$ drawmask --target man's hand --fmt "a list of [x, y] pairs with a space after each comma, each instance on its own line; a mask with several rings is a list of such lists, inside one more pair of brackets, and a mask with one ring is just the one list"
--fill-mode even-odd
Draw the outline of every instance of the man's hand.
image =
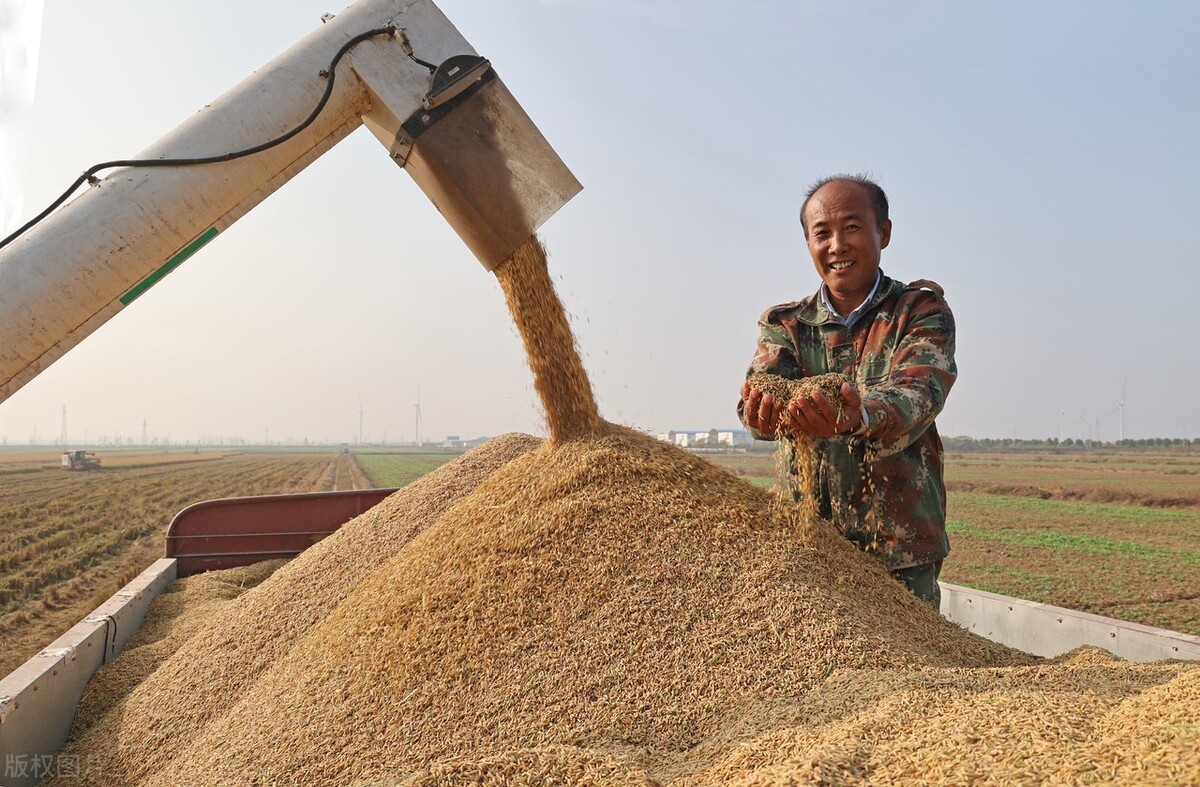
[[837, 416], [837, 408], [819, 391], [815, 392], [809, 397], [793, 401], [787, 407], [783, 415], [785, 422], [785, 430], [814, 437], [825, 437], [852, 432], [858, 428], [862, 422], [861, 413], [862, 400], [857, 391], [848, 382], [841, 385], [841, 393], [845, 403], [841, 420]]
[[770, 395], [753, 388], [747, 382], [742, 385], [741, 396], [744, 402], [743, 412], [746, 426], [769, 438], [775, 438], [782, 414], [784, 410], [784, 402], [777, 401]]

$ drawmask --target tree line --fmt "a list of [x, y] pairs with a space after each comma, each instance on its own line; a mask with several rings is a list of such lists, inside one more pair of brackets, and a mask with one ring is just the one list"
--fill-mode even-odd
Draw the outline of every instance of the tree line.
[[1057, 438], [1035, 439], [1001, 438], [977, 438], [966, 436], [943, 436], [942, 440], [945, 450], [965, 452], [978, 451], [1013, 450], [1091, 450], [1095, 449], [1124, 450], [1161, 450], [1165, 449], [1188, 450], [1200, 450], [1200, 438], [1189, 439], [1179, 438], [1146, 438], [1109, 441], [1067, 438], [1061, 441]]

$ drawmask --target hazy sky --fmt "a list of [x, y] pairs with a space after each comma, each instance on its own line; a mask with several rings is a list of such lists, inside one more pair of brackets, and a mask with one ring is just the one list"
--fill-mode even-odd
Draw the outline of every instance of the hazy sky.
[[[806, 184], [832, 171], [873, 172], [890, 194], [895, 226], [882, 268], [900, 279], [932, 278], [943, 285], [957, 318], [959, 376], [939, 424], [944, 435], [1057, 437], [1064, 410], [1067, 435], [1116, 439], [1123, 385], [1126, 437], [1200, 435], [1200, 332], [1193, 302], [1200, 290], [1200, 180], [1199, 5], [1189, 2], [711, 2], [704, 0], [443, 0], [438, 5], [497, 70], [585, 187], [542, 231], [605, 417], [651, 430], [728, 428], [762, 309], [813, 293], [819, 282], [802, 242], [797, 212]], [[529, 373], [494, 277], [484, 271], [376, 139], [360, 129], [0, 407], [0, 438], [57, 440], [65, 404], [70, 440], [142, 433], [179, 440], [207, 437], [356, 440], [361, 402], [366, 439], [412, 440], [418, 387], [426, 437], [543, 430]], [[321, 13], [340, 9], [322, 0], [46, 1], [33, 103], [4, 123], [6, 192], [22, 194], [23, 217], [36, 213], [92, 162], [134, 155], [319, 25]]]

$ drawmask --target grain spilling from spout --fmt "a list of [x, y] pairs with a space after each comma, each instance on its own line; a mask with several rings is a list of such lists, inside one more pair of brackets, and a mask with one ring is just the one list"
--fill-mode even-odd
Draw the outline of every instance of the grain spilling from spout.
[[603, 431], [604, 424], [598, 413], [590, 381], [585, 370], [566, 315], [549, 275], [544, 248], [536, 236], [531, 236], [513, 255], [495, 270], [503, 291], [507, 305], [522, 339], [534, 379], [535, 388], [541, 400], [552, 439], [561, 441], [599, 436]]

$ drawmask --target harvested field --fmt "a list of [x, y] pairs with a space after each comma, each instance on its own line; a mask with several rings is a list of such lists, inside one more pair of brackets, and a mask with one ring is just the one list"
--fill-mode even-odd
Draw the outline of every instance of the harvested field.
[[351, 454], [338, 454], [331, 462], [323, 479], [320, 484], [319, 491], [353, 490], [374, 488], [378, 486], [360, 463], [357, 457]]
[[947, 456], [947, 485], [955, 491], [976, 492], [1052, 500], [1069, 500], [1093, 503], [1113, 503], [1137, 506], [1200, 510], [1200, 453], [1157, 454], [1130, 451], [1106, 450], [1057, 454], [1019, 454], [955, 453]]
[[[170, 450], [130, 449], [95, 449], [102, 462], [102, 469], [115, 468], [148, 467], [173, 464], [186, 464], [219, 460], [237, 453], [232, 451], [212, 450], [197, 451], [180, 449]], [[41, 470], [60, 469], [62, 451], [22, 450], [0, 450], [0, 475], [19, 474]]]
[[215, 497], [351, 488], [353, 457], [328, 454], [124, 453], [118, 461], [103, 451], [104, 470], [68, 473], [54, 464], [44, 464], [36, 457], [0, 453], [0, 468], [26, 467], [28, 472], [0, 473], [0, 658], [0, 674], [7, 674], [62, 633], [163, 553], [162, 537], [173, 514], [188, 504]]
[[953, 550], [943, 575], [947, 580], [1101, 614], [1200, 635], [1200, 511], [1036, 499], [972, 493], [950, 493], [948, 525]]

